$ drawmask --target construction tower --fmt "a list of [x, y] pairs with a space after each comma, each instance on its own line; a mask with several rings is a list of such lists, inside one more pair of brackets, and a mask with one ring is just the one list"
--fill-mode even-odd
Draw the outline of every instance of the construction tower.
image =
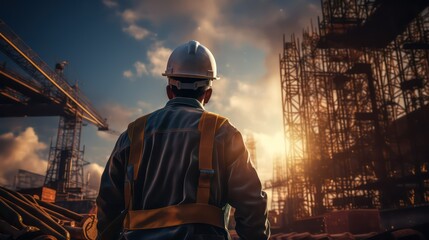
[[385, 209], [419, 205], [429, 202], [429, 144], [425, 139], [429, 139], [429, 3], [423, 0], [401, 1], [350, 0], [344, 1], [322, 0], [322, 16], [317, 26], [304, 29], [301, 39], [292, 35], [290, 39], [283, 39], [283, 52], [280, 57], [281, 86], [285, 137], [289, 142], [286, 147], [285, 176], [273, 178], [273, 182], [281, 182], [287, 190], [286, 203], [290, 206], [283, 209], [287, 219], [296, 220], [337, 209], [374, 208]]
[[86, 97], [81, 92], [76, 83], [73, 87], [63, 76], [63, 71], [67, 62], [63, 61], [55, 66], [55, 71], [50, 67], [0, 19], [0, 50], [21, 68], [21, 73], [5, 67], [0, 67], [0, 80], [4, 90], [0, 93], [0, 117], [58, 116], [60, 117], [57, 137], [55, 145], [51, 145], [47, 173], [44, 184], [56, 190], [58, 200], [66, 200], [72, 198], [82, 198], [83, 183], [83, 167], [86, 163], [83, 159], [84, 150], [80, 148], [80, 139], [83, 121], [94, 124], [99, 130], [108, 131], [106, 119], [102, 118]]

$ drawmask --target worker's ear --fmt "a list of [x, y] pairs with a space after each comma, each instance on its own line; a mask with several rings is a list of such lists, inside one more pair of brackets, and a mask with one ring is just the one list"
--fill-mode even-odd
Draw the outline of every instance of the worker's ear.
[[204, 103], [208, 103], [211, 97], [212, 93], [212, 88], [210, 88], [206, 90], [204, 96]]
[[168, 98], [169, 99], [173, 99], [175, 96], [174, 91], [173, 93], [171, 85], [167, 85], [166, 87], [166, 91]]

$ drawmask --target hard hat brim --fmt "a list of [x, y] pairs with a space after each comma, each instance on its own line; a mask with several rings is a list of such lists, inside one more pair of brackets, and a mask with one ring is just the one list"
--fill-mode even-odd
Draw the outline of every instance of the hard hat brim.
[[162, 73], [162, 76], [171, 77], [189, 78], [201, 79], [218, 80], [221, 78], [217, 76], [215, 77], [213, 77], [205, 75], [186, 74], [174, 73], [174, 74]]

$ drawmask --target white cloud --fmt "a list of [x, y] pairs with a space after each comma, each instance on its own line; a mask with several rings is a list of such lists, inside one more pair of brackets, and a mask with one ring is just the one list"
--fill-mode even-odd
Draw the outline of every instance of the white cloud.
[[131, 70], [127, 70], [123, 72], [123, 76], [126, 78], [131, 79], [134, 75], [132, 71]]
[[150, 71], [152, 75], [156, 77], [160, 77], [163, 72], [165, 72], [167, 62], [172, 50], [161, 45], [160, 43], [156, 43], [153, 48], [148, 51], [147, 53], [148, 59], [150, 63]]
[[257, 142], [258, 172], [263, 183], [272, 177], [272, 171], [273, 159], [279, 156], [284, 156], [284, 139], [282, 121], [281, 102], [279, 85], [273, 75], [272, 79], [266, 79], [265, 81], [250, 83], [239, 81], [232, 81], [226, 77], [213, 83], [213, 91], [212, 100], [208, 103], [207, 108], [211, 111], [219, 113], [229, 118], [232, 124], [236, 125], [242, 132], [244, 136], [252, 134]]
[[84, 167], [84, 173], [86, 177], [86, 183], [88, 187], [89, 188], [98, 191], [100, 186], [101, 176], [105, 168], [96, 163], [92, 163]]
[[214, 80], [212, 85], [213, 91], [211, 98], [207, 106], [207, 108], [212, 109], [224, 115], [227, 111], [228, 106], [226, 106], [226, 99], [230, 94], [232, 87], [233, 89], [232, 85], [234, 84], [231, 80], [226, 77], [223, 77], [219, 79], [221, 80]]
[[128, 79], [132, 81], [135, 81], [135, 77], [141, 77], [145, 74], [148, 74], [148, 72], [146, 64], [140, 61], [136, 61], [133, 66], [134, 66], [135, 72], [134, 72], [131, 70], [126, 70], [123, 72], [123, 76]]
[[13, 179], [19, 169], [25, 170], [39, 174], [44, 175], [46, 174], [47, 166], [47, 161], [41, 157], [43, 151], [47, 149], [47, 145], [39, 140], [37, 135], [32, 127], [28, 127], [26, 130], [16, 135], [10, 132], [0, 135], [0, 170], [0, 185], [10, 185], [13, 183]]
[[121, 14], [122, 20], [126, 22], [131, 24], [136, 22], [136, 21], [140, 19], [140, 17], [138, 13], [137, 12], [130, 9], [127, 9]]
[[137, 40], [142, 40], [151, 34], [150, 33], [147, 29], [141, 27], [134, 24], [132, 24], [127, 27], [123, 28], [123, 31], [127, 33], [133, 37]]
[[213, 86], [213, 94], [211, 99], [207, 106], [209, 110], [222, 114], [230, 118], [233, 123], [239, 125], [241, 129], [253, 129], [270, 134], [275, 132], [279, 129], [283, 129], [282, 123], [281, 99], [279, 85], [274, 76], [263, 81], [250, 83], [237, 80], [232, 81], [227, 78], [223, 78], [218, 81], [214, 81]]
[[103, 4], [108, 7], [110, 8], [114, 8], [118, 6], [118, 3], [116, 1], [112, 0], [103, 0]]
[[116, 141], [118, 138], [117, 134], [109, 133], [111, 132], [101, 131], [97, 131], [96, 133], [98, 137], [100, 137], [102, 139], [112, 142]]
[[[101, 114], [107, 118], [109, 122], [110, 128], [120, 132], [124, 131], [127, 127], [129, 123], [137, 118], [142, 115], [142, 109], [138, 108], [139, 107], [126, 106], [119, 104], [115, 103], [111, 103], [103, 106], [100, 110]], [[98, 131], [98, 136], [105, 137], [109, 139], [108, 133], [102, 133], [102, 131]]]
[[141, 77], [143, 74], [147, 74], [147, 69], [145, 64], [139, 61], [138, 61], [134, 63], [134, 66], [136, 71], [136, 75], [139, 77]]
[[134, 72], [131, 70], [126, 70], [123, 72], [123, 76], [128, 79], [132, 81], [135, 81], [135, 76], [140, 77], [141, 77], [145, 74], [148, 74], [148, 70], [147, 69], [146, 64], [140, 61], [136, 61], [133, 66], [134, 66], [135, 72]]
[[[136, 76], [140, 77], [144, 74], [150, 74], [155, 77], [161, 77], [163, 72], [165, 72], [167, 62], [172, 50], [163, 46], [161, 42], [155, 42], [152, 46], [147, 52], [147, 57], [148, 63], [144, 63], [140, 61], [134, 62], [135, 73]], [[126, 70], [128, 71], [124, 71], [123, 76], [127, 78], [133, 78], [134, 74], [131, 70]]]
[[137, 106], [140, 108], [144, 115], [145, 114], [153, 111], [158, 108], [154, 108], [153, 104], [143, 101], [142, 102], [141, 100], [137, 102]]
[[279, 131], [273, 134], [269, 134], [262, 132], [256, 132], [245, 128], [242, 132], [244, 139], [247, 145], [246, 139], [252, 135], [255, 141], [256, 149], [256, 157], [257, 167], [256, 169], [263, 185], [268, 180], [272, 179], [273, 169], [273, 164], [276, 159], [283, 159], [284, 153], [284, 143], [283, 132]]

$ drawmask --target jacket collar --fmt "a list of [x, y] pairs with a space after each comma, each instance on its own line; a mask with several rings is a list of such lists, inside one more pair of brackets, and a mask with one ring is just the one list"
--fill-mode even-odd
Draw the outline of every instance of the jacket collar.
[[179, 97], [175, 97], [167, 102], [166, 107], [171, 107], [182, 106], [184, 105], [192, 107], [197, 108], [204, 110], [204, 106], [196, 99], [191, 98]]

